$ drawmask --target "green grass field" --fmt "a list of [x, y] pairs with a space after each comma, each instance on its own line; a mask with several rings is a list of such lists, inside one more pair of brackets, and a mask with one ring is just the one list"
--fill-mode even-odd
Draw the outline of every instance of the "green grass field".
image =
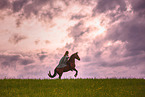
[[58, 97], [56, 96], [61, 97], [145, 97], [145, 80], [143, 79], [61, 79], [63, 80], [55, 79], [50, 80], [44, 79], [45, 80], [29, 79], [2, 79], [4, 80], [0, 80], [0, 97]]

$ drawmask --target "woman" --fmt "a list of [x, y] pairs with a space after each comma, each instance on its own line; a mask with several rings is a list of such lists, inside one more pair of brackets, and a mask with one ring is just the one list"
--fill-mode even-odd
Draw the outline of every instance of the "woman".
[[57, 67], [58, 68], [62, 68], [68, 65], [65, 63], [68, 61], [69, 57], [69, 52], [67, 50], [64, 55], [59, 62], [59, 63]]

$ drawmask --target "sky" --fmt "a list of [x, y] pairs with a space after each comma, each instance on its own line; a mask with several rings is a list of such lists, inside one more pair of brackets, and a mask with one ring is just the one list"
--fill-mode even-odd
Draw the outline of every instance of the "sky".
[[[61, 58], [67, 50], [71, 53], [68, 54], [70, 55], [78, 51], [78, 54], [81, 59], [80, 61], [76, 60], [76, 69], [78, 70], [78, 74], [77, 78], [145, 78], [145, 11], [145, 0], [0, 0], [0, 67], [0, 79], [9, 78], [28, 79], [26, 78], [35, 79], [49, 79], [48, 75], [47, 75], [50, 70], [52, 74], [55, 68], [58, 64]], [[70, 71], [63, 74], [62, 78], [74, 78], [75, 71]], [[58, 76], [54, 78], [58, 78]]]

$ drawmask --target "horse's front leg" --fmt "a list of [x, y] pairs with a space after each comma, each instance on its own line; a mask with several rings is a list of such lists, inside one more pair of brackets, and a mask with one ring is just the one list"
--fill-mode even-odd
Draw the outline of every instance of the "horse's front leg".
[[76, 77], [78, 75], [78, 71], [74, 68], [73, 70], [77, 72], [76, 73], [74, 76]]

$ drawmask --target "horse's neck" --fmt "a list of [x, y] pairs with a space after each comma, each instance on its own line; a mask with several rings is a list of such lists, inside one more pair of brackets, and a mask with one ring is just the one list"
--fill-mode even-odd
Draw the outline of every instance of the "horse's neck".
[[68, 62], [75, 63], [75, 59], [74, 56], [71, 56], [69, 60], [70, 61]]

